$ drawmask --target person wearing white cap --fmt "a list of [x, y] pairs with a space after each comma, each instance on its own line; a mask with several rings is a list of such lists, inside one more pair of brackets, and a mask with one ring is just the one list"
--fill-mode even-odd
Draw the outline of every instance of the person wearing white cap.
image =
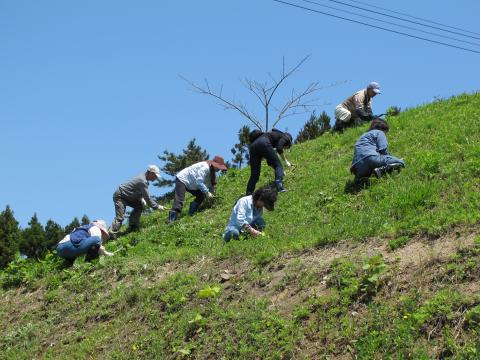
[[155, 165], [149, 165], [146, 171], [120, 185], [113, 195], [113, 199], [115, 206], [115, 212], [116, 216], [109, 229], [110, 236], [114, 238], [116, 237], [124, 219], [126, 207], [128, 206], [133, 208], [129, 218], [129, 227], [128, 231], [134, 231], [138, 230], [144, 201], [149, 207], [158, 210], [164, 210], [164, 207], [156, 203], [154, 199], [150, 197], [148, 189], [149, 181], [153, 181], [160, 178], [160, 169]]
[[335, 117], [336, 121], [333, 130], [336, 131], [342, 131], [346, 128], [355, 125], [360, 125], [361, 123], [370, 121], [373, 117], [372, 106], [372, 98], [381, 93], [380, 86], [377, 82], [371, 82], [366, 88], [357, 92], [348, 98], [342, 103], [338, 105], [335, 110]]
[[106, 242], [109, 238], [109, 234], [106, 228], [106, 224], [104, 220], [95, 220], [92, 223], [75, 228], [71, 233], [66, 235], [57, 245], [57, 255], [63, 258], [71, 265], [72, 265], [76, 258], [85, 254], [86, 261], [90, 261], [98, 257], [100, 255], [111, 256], [114, 254], [107, 251], [102, 244], [102, 240]]

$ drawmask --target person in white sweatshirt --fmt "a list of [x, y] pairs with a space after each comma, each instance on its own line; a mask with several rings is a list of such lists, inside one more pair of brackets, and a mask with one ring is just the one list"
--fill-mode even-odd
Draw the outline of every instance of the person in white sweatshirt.
[[190, 205], [188, 215], [193, 215], [198, 209], [205, 197], [213, 197], [212, 192], [216, 184], [216, 172], [220, 170], [225, 171], [227, 170], [223, 157], [215, 156], [213, 160], [207, 160], [192, 165], [184, 169], [177, 174], [175, 181], [175, 197], [174, 204], [171, 211], [169, 213], [169, 222], [171, 223], [177, 220], [183, 208], [185, 198], [185, 194], [187, 191], [196, 197]]
[[107, 251], [103, 245], [101, 240], [106, 241], [109, 239], [109, 234], [104, 220], [95, 220], [92, 223], [75, 228], [71, 233], [66, 235], [57, 245], [57, 255], [63, 258], [71, 265], [72, 265], [76, 258], [85, 254], [86, 261], [90, 261], [98, 257], [99, 255], [112, 256], [113, 254]]

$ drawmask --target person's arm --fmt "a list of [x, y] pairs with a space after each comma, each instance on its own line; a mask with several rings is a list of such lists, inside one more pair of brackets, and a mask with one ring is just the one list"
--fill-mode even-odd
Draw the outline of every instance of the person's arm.
[[98, 254], [101, 256], [113, 256], [114, 254], [110, 252], [107, 251], [103, 245], [101, 245], [99, 249]]
[[209, 197], [213, 197], [213, 195], [209, 190], [205, 183], [205, 179], [209, 176], [210, 176], [210, 169], [208, 165], [207, 166], [203, 166], [200, 168], [193, 174], [195, 179], [196, 184], [202, 193], [206, 194]]
[[386, 136], [384, 132], [382, 131], [378, 131], [377, 142], [377, 152], [383, 155], [389, 155], [388, 150], [388, 141]]
[[286, 159], [288, 158], [286, 158], [284, 153], [281, 153], [280, 156], [288, 167], [289, 167], [293, 165]]
[[292, 165], [287, 159], [285, 156], [284, 152], [284, 148], [289, 148], [289, 145], [290, 141], [283, 137], [278, 141], [278, 144], [276, 148], [277, 152], [288, 167], [289, 167]]
[[253, 236], [261, 235], [260, 234], [260, 232], [254, 229], [249, 223], [246, 218], [249, 204], [248, 203], [248, 202], [244, 200], [245, 201], [239, 201], [236, 220], [237, 224], [242, 230], [247, 231]]
[[148, 189], [148, 183], [143, 183], [139, 186], [141, 186], [141, 192], [143, 200], [145, 201], [148, 206], [154, 209], [161, 210], [165, 209], [164, 208], [164, 207], [158, 204], [150, 197]]

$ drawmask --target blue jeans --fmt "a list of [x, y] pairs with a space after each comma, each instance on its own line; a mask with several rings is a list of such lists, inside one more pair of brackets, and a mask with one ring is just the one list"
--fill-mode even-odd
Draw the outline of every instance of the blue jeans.
[[[223, 236], [223, 239], [228, 242], [229, 241], [233, 238], [234, 239], [238, 240], [240, 235], [241, 231], [237, 226], [227, 226], [227, 227]], [[266, 227], [266, 223], [263, 218], [258, 218], [251, 223], [250, 226], [259, 231], [263, 231]]]
[[96, 236], [92, 236], [82, 240], [78, 248], [74, 246], [71, 241], [64, 242], [57, 245], [57, 255], [68, 260], [73, 260], [78, 257], [86, 254], [93, 249], [97, 248], [97, 252], [101, 245], [102, 245], [102, 241], [100, 237]]
[[369, 177], [374, 169], [379, 167], [389, 165], [387, 164], [399, 163], [404, 164], [404, 161], [400, 159], [390, 155], [374, 155], [366, 157], [353, 166], [355, 173], [356, 179], [362, 178]]

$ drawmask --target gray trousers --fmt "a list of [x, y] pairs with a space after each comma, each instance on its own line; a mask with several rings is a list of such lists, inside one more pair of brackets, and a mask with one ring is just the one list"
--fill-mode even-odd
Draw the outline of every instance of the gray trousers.
[[139, 227], [140, 223], [140, 218], [142, 213], [143, 207], [141, 200], [137, 200], [127, 199], [122, 196], [118, 189], [113, 195], [113, 200], [115, 207], [115, 218], [111, 226], [112, 231], [116, 232], [119, 231], [125, 216], [125, 212], [127, 205], [133, 209], [129, 217], [129, 227]]

